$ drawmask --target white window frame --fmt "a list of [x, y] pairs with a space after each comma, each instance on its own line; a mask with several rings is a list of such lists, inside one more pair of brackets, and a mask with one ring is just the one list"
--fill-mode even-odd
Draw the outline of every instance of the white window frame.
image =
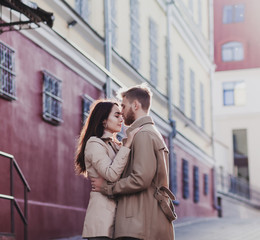
[[222, 45], [221, 52], [222, 50], [222, 60], [223, 62], [240, 61], [244, 60], [244, 48], [242, 43], [241, 42], [237, 42], [233, 41], [232, 42], [228, 42]]
[[158, 40], [158, 36], [157, 34], [158, 28], [155, 22], [150, 17], [149, 22], [149, 31], [150, 49], [150, 79], [152, 84], [156, 86], [158, 82]]
[[55, 77], [51, 74], [45, 70], [42, 72], [43, 74], [43, 119], [46, 121], [55, 125], [58, 125], [63, 122], [62, 117], [62, 81]]
[[15, 65], [15, 51], [11, 48], [2, 42], [0, 40], [0, 96], [8, 100], [15, 100], [16, 98], [16, 84]]

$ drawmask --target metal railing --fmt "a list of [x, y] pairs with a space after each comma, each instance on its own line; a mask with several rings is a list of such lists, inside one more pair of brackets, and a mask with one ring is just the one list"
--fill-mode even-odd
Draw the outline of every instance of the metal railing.
[[260, 189], [258, 189], [250, 185], [250, 183], [244, 179], [236, 177], [226, 172], [219, 170], [221, 171], [217, 171], [217, 191], [220, 193], [236, 198], [238, 198], [258, 208], [260, 208]]
[[[10, 195], [0, 194], [0, 198], [7, 200], [9, 200], [11, 205], [10, 207], [11, 213], [11, 233], [15, 235], [15, 227], [14, 210], [14, 206], [17, 211], [23, 222], [24, 226], [24, 239], [27, 240], [28, 236], [28, 211], [27, 204], [28, 200], [27, 197], [27, 193], [31, 191], [31, 190], [24, 176], [15, 159], [14, 156], [1, 151], [0, 152], [0, 156], [10, 160]], [[14, 170], [12, 169], [15, 169], [23, 183], [24, 187], [24, 211], [21, 209], [15, 197], [14, 196]]]

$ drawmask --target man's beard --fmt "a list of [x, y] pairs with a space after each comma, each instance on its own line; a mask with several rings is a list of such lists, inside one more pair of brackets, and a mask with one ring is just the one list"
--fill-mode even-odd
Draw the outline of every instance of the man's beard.
[[135, 116], [133, 110], [130, 108], [126, 115], [124, 119], [124, 124], [129, 126], [130, 125], [135, 121]]

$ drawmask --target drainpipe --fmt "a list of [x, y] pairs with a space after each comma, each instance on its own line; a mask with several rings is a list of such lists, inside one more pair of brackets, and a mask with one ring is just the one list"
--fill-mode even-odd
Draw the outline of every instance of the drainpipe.
[[[167, 73], [168, 103], [168, 116], [170, 124], [172, 130], [169, 135], [168, 137], [169, 145], [169, 152], [170, 174], [170, 186], [172, 191], [176, 194], [177, 190], [177, 177], [176, 164], [176, 160], [174, 150], [173, 138], [174, 139], [176, 135], [176, 126], [175, 121], [173, 118], [173, 107], [172, 109], [173, 103], [172, 82], [173, 81], [172, 74], [172, 66], [171, 45], [170, 28], [171, 24], [170, 19], [171, 13], [170, 15], [171, 5], [175, 3], [173, 2], [175, 1], [171, 0], [166, 3], [167, 17]], [[179, 202], [175, 202], [176, 205]]]
[[[104, 6], [105, 24], [105, 67], [110, 73], [111, 68], [112, 50], [112, 39], [111, 20], [111, 7], [110, 0], [104, 0]], [[106, 98], [110, 98], [112, 94], [111, 87], [111, 79], [108, 75], [106, 78], [106, 83], [104, 89]]]
[[[211, 132], [212, 150], [212, 154], [215, 161], [215, 163], [212, 171], [213, 185], [213, 197], [214, 201], [213, 205], [216, 210], [218, 210], [218, 215], [220, 216], [222, 215], [221, 211], [221, 204], [218, 200], [217, 195], [217, 176], [216, 161], [215, 157], [214, 140], [214, 130], [213, 111], [213, 78], [214, 70], [212, 67], [210, 70], [210, 79], [211, 99]], [[214, 62], [214, 14], [213, 0], [209, 0], [209, 32], [210, 46], [209, 50], [210, 60], [213, 64]]]

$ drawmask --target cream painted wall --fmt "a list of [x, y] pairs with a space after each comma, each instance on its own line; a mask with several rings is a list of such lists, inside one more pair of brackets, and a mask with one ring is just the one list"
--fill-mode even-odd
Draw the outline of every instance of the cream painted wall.
[[[177, 130], [183, 134], [188, 139], [209, 155], [212, 155], [212, 145], [210, 141], [211, 130], [210, 91], [210, 79], [209, 75], [210, 69], [206, 66], [205, 68], [203, 57], [199, 51], [196, 56], [193, 50], [198, 47], [193, 41], [187, 44], [188, 35], [185, 31], [181, 33], [172, 25], [171, 27], [173, 90], [173, 100], [175, 105], [179, 107], [179, 89], [178, 66], [178, 57], [179, 53], [184, 59], [185, 77], [185, 99], [186, 105], [185, 116], [190, 119], [190, 68], [194, 71], [195, 75], [196, 95], [196, 126], [190, 127], [185, 126], [185, 122], [181, 119], [176, 118], [177, 122]], [[160, 6], [160, 1], [139, 0], [140, 24], [140, 35], [141, 63], [139, 73], [136, 73], [127, 63], [121, 64], [117, 63], [123, 60], [119, 56], [116, 62], [114, 55], [111, 70], [112, 74], [126, 86], [130, 86], [138, 84], [144, 80], [142, 76], [149, 81], [150, 75], [149, 22], [150, 17], [156, 22], [158, 29], [158, 84], [156, 88], [164, 97], [167, 96], [167, 71], [166, 42], [167, 20], [165, 10]], [[55, 13], [55, 20], [53, 29], [68, 41], [76, 48], [85, 55], [90, 56], [100, 64], [104, 66], [105, 59], [104, 54], [104, 45], [103, 41], [89, 30], [86, 24], [79, 19], [77, 24], [71, 28], [67, 28], [67, 22], [72, 19], [71, 13], [65, 12], [58, 4], [64, 5], [65, 4], [50, 0], [45, 1], [41, 0], [36, 0], [42, 8]], [[117, 44], [115, 48], [118, 54], [129, 63], [131, 62], [130, 55], [130, 0], [116, 0]], [[94, 30], [102, 37], [104, 37], [104, 0], [90, 0], [90, 16], [89, 23]], [[168, 115], [167, 102], [161, 101], [159, 96], [154, 96], [152, 108], [159, 116], [167, 121]], [[200, 129], [201, 125], [200, 116], [200, 81], [204, 85], [205, 113], [205, 133]], [[204, 35], [208, 37], [208, 1], [202, 0], [203, 25], [203, 29], [207, 30]], [[194, 4], [194, 18], [196, 23], [198, 10], [196, 4]], [[76, 4], [74, 0], [65, 1], [74, 9]], [[200, 51], [204, 51], [203, 47]]]
[[172, 29], [173, 57], [173, 82], [174, 80], [173, 87], [173, 100], [175, 105], [179, 108], [179, 99], [180, 95], [179, 86], [179, 54], [183, 58], [184, 62], [185, 94], [185, 113], [189, 118], [191, 117], [190, 82], [190, 69], [194, 70], [195, 78], [195, 82], [196, 120], [196, 125], [201, 126], [200, 113], [201, 109], [200, 102], [200, 82], [203, 84], [205, 97], [204, 96], [205, 106], [205, 130], [208, 135], [211, 135], [211, 107], [210, 82], [210, 78], [209, 73], [205, 71], [203, 67], [196, 57], [192, 53], [188, 45], [186, 45], [183, 39], [175, 29]]

